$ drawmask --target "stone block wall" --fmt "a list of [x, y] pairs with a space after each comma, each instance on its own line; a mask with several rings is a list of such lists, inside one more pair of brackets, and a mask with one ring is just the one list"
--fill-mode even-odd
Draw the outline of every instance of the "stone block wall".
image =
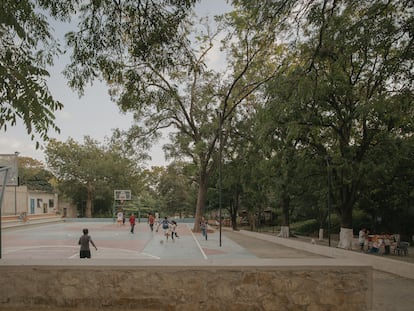
[[0, 265], [0, 310], [35, 309], [47, 308], [51, 310], [139, 310], [178, 310], [182, 311], [215, 310], [235, 311], [246, 310], [347, 310], [370, 310], [372, 305], [372, 269], [366, 266], [313, 264], [308, 266], [272, 263], [266, 260], [264, 265], [247, 265], [211, 263], [207, 264], [175, 264], [163, 265], [130, 263], [119, 265], [93, 265], [93, 260], [89, 260], [87, 265], [80, 264], [72, 265]]

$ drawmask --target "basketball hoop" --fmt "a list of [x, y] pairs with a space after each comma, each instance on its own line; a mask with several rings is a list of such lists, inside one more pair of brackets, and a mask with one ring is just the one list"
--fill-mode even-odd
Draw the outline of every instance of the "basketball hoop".
[[121, 203], [122, 205], [123, 203], [124, 202], [126, 198], [126, 194], [125, 191], [121, 191], [119, 194], [119, 199]]
[[115, 190], [114, 193], [114, 198], [117, 202], [118, 200], [120, 204], [123, 204], [125, 200], [126, 201], [131, 200], [131, 190]]

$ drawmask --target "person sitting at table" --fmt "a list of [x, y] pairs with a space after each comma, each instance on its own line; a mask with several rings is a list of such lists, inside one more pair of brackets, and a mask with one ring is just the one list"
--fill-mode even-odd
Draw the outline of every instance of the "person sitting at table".
[[363, 252], [365, 243], [366, 235], [366, 230], [365, 228], [361, 228], [361, 230], [359, 232], [358, 241], [360, 248], [361, 252], [362, 250]]
[[374, 238], [372, 246], [369, 251], [370, 253], [374, 253], [378, 254], [380, 249], [380, 244], [381, 244], [377, 236], [375, 237]]
[[371, 240], [370, 231], [367, 229], [366, 228], [365, 237], [364, 250], [368, 252], [369, 252], [370, 249], [372, 245]]
[[384, 237], [384, 242], [383, 240], [384, 246], [384, 255], [388, 255], [390, 254], [391, 242], [391, 236], [389, 234], [385, 234]]

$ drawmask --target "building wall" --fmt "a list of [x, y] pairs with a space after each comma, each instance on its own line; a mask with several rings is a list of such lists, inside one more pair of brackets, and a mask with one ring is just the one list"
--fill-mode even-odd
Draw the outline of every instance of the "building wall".
[[50, 193], [37, 191], [28, 191], [28, 214], [55, 213], [58, 211], [58, 195], [54, 193]]
[[6, 186], [3, 198], [1, 214], [4, 216], [11, 215], [19, 215], [23, 212], [28, 212], [27, 197], [28, 199], [28, 191], [27, 186]]
[[35, 214], [52, 213], [57, 212], [59, 207], [58, 196], [57, 194], [38, 191], [34, 191], [28, 190], [27, 186], [7, 186], [4, 195], [2, 205], [1, 214], [2, 216], [15, 215], [19, 215], [22, 213], [27, 213], [28, 215]]
[[59, 201], [59, 212], [61, 216], [68, 218], [77, 218], [78, 216], [77, 208], [76, 205], [75, 205], [68, 200], [67, 200], [60, 198]]

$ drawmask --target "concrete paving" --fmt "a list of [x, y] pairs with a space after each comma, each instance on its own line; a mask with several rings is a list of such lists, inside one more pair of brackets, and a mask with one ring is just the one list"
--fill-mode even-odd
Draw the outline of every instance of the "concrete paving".
[[[414, 279], [400, 276], [396, 274], [375, 269], [373, 275], [373, 311], [410, 311], [414, 310]], [[278, 258], [286, 256], [303, 256], [309, 259], [308, 252], [299, 250], [295, 248], [294, 251], [285, 246], [289, 244], [296, 246], [301, 243], [303, 248], [310, 248], [315, 249], [313, 244], [308, 241], [295, 238], [290, 239], [286, 239], [284, 246], [275, 242], [281, 240], [267, 234], [247, 232], [243, 231], [237, 232], [226, 230], [224, 232], [225, 236], [231, 239], [255, 254], [260, 258]], [[369, 254], [362, 254], [352, 251], [346, 251], [351, 258], [354, 254], [357, 259], [362, 255], [366, 256], [368, 260], [377, 259], [382, 259], [386, 261], [393, 261], [396, 271], [399, 271], [399, 266], [406, 262], [397, 257], [391, 259]], [[414, 272], [414, 263], [411, 268]], [[315, 252], [311, 254], [315, 257]]]
[[[244, 260], [251, 263], [260, 258], [278, 258], [284, 261], [289, 260], [293, 261], [310, 262], [314, 259], [333, 257], [326, 254], [319, 254], [309, 242], [296, 239], [281, 239], [261, 233], [255, 233], [242, 231], [236, 232], [226, 229], [222, 230], [220, 247], [220, 235], [218, 230], [214, 228], [208, 235], [207, 241], [200, 233], [194, 234], [191, 229], [193, 224], [178, 223], [178, 231], [180, 238], [172, 241], [170, 237], [167, 241], [161, 231], [152, 233], [146, 223], [140, 223], [136, 226], [134, 235], [129, 232], [129, 225], [120, 226], [111, 222], [64, 222], [32, 226], [26, 225], [7, 229], [2, 231], [2, 259], [0, 264], [17, 263], [43, 262], [48, 264], [63, 259], [76, 263], [83, 262], [78, 258], [79, 248], [77, 244], [83, 228], [87, 227], [99, 250], [92, 250], [93, 260], [87, 263], [93, 264], [99, 261], [111, 262], [115, 264], [121, 259], [130, 259], [163, 262], [172, 262], [187, 259], [199, 259], [200, 261], [219, 260], [237, 261]], [[414, 279], [402, 277], [396, 274], [384, 272], [377, 269], [374, 272], [374, 310], [383, 311], [391, 310], [404, 311], [413, 310], [414, 300]], [[370, 259], [381, 257], [367, 254], [357, 254], [351, 251], [344, 251], [359, 264], [363, 255]], [[397, 272], [402, 261], [384, 258], [386, 262], [392, 262]], [[306, 251], [310, 246], [312, 251]], [[414, 263], [411, 268], [414, 272]], [[338, 262], [343, 261], [338, 257]]]

